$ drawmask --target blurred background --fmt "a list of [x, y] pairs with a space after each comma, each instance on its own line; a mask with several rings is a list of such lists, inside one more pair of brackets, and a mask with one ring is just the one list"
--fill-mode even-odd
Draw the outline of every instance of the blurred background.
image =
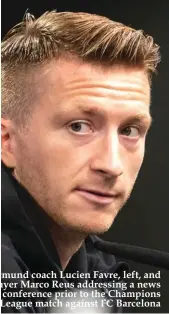
[[[118, 242], [157, 249], [169, 252], [169, 188], [168, 184], [169, 174], [169, 132], [168, 128], [169, 122], [169, 1], [166, 0], [156, 1], [112, 0], [56, 0], [43, 0], [39, 1], [27, 0], [22, 1], [16, 0], [12, 1], [6, 0], [2, 0], [2, 38], [9, 29], [15, 24], [21, 21], [27, 8], [31, 13], [37, 17], [46, 11], [56, 9], [59, 11], [81, 11], [103, 15], [126, 24], [132, 27], [141, 29], [153, 36], [155, 40], [161, 47], [162, 61], [158, 69], [158, 75], [154, 77], [152, 88], [152, 99], [151, 112], [154, 120], [150, 131], [147, 138], [145, 160], [131, 197], [129, 201], [121, 211], [109, 232], [102, 236], [105, 239], [114, 242]], [[124, 309], [124, 312], [140, 312], [144, 313], [157, 312], [169, 312], [169, 271], [161, 270], [162, 277], [161, 281], [162, 285], [161, 291], [162, 295], [160, 309], [149, 308], [143, 309]], [[139, 269], [142, 273], [150, 271], [157, 271], [158, 269], [129, 261], [131, 269]]]

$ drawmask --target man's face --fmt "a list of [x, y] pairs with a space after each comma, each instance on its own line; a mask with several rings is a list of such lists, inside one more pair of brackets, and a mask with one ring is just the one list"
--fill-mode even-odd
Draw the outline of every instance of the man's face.
[[39, 100], [34, 109], [26, 133], [17, 133], [14, 148], [16, 162], [15, 175], [56, 223], [63, 227], [87, 233], [101, 233], [106, 231], [111, 225], [115, 217], [128, 198], [135, 182], [144, 157], [145, 139], [150, 123], [149, 107], [150, 91], [148, 80], [145, 72], [141, 69], [134, 69], [116, 66], [108, 68], [75, 61], [62, 61], [57, 62], [53, 61], [47, 66], [39, 80]]

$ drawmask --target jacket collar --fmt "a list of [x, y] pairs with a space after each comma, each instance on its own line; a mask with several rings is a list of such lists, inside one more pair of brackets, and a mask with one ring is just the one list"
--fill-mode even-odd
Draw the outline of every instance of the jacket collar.
[[[46, 222], [48, 218], [46, 214], [31, 196], [24, 187], [21, 186], [12, 175], [10, 170], [3, 165], [2, 166], [2, 230], [9, 235], [14, 245], [21, 257], [29, 266], [32, 271], [44, 272], [57, 269], [61, 271], [61, 264], [58, 254], [46, 225]], [[88, 267], [87, 254], [85, 246], [84, 244], [72, 258], [68, 266], [68, 271], [88, 272]]]

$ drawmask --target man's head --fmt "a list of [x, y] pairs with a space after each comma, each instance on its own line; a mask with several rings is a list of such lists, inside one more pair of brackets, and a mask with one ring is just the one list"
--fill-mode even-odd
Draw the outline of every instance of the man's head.
[[150, 101], [150, 88], [151, 76], [154, 71], [159, 60], [158, 46], [154, 44], [152, 37], [144, 35], [142, 31], [138, 31], [103, 17], [82, 13], [61, 13], [51, 12], [45, 14], [35, 21], [28, 13], [24, 22], [13, 28], [5, 38], [2, 47], [2, 159], [6, 166], [12, 168], [16, 177], [54, 221], [62, 227], [87, 233], [102, 233], [110, 227], [116, 215], [128, 198], [135, 182], [143, 160], [146, 135], [150, 125], [151, 119], [149, 111]]

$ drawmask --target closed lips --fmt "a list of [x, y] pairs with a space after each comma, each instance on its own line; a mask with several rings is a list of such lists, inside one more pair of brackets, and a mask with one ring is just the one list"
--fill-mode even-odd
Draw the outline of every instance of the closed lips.
[[100, 191], [96, 190], [81, 189], [77, 189], [77, 190], [82, 191], [93, 194], [105, 197], [116, 197], [117, 195], [118, 194], [113, 194]]

